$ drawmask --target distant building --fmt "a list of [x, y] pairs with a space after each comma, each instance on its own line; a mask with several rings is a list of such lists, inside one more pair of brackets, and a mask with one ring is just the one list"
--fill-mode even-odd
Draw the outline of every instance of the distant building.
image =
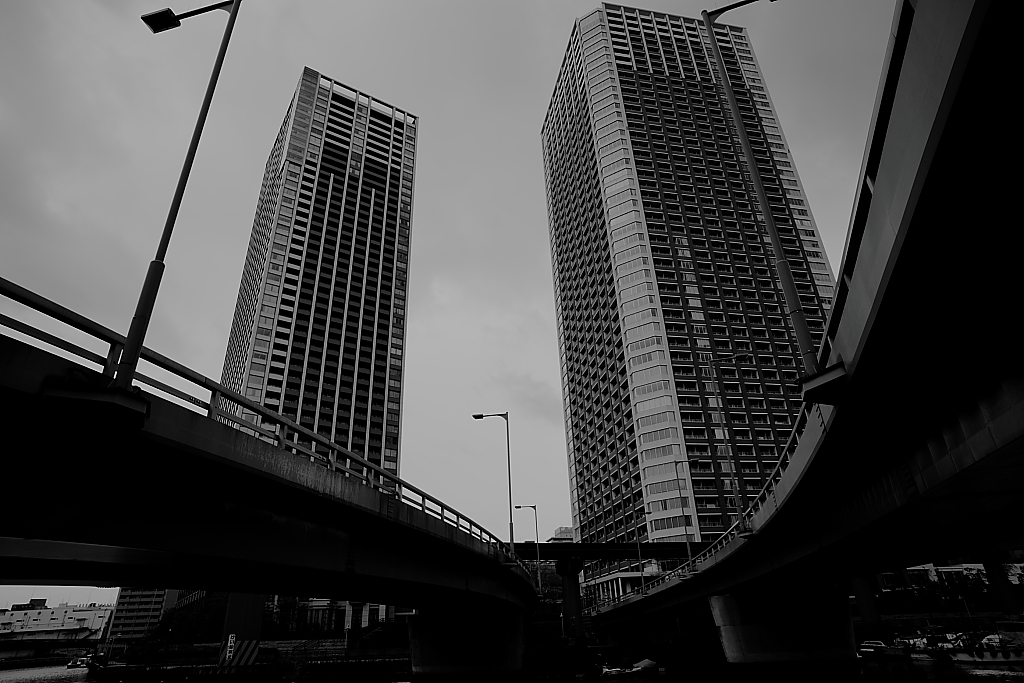
[[114, 609], [112, 605], [71, 605], [61, 602], [57, 608], [47, 608], [45, 599], [33, 599], [29, 603], [15, 604], [9, 609], [0, 609], [0, 638], [5, 641], [42, 640], [82, 640], [97, 641], [102, 640]]
[[556, 528], [552, 536], [546, 541], [550, 543], [569, 543], [574, 542], [573, 527], [561, 526]]
[[174, 590], [139, 588], [121, 588], [118, 597], [110, 630], [110, 638], [120, 642], [145, 638], [156, 630], [162, 616], [166, 610], [174, 606], [179, 591]]
[[[267, 162], [223, 367], [222, 383], [253, 400], [352, 451], [397, 475], [400, 468], [400, 421], [413, 184], [418, 119], [414, 116], [306, 67]], [[303, 443], [328, 461], [324, 449], [299, 436]]]
[[46, 602], [47, 602], [45, 598], [41, 598], [37, 599], [32, 599], [27, 603], [20, 603], [12, 604], [10, 610], [15, 611], [32, 610], [47, 609]]
[[[223, 366], [222, 382], [250, 399], [351, 450], [397, 476], [400, 469], [400, 436], [407, 291], [418, 117], [307, 67], [302, 75], [267, 161]], [[374, 622], [384, 607], [355, 603], [342, 605], [346, 627]], [[299, 434], [298, 441], [318, 455], [320, 464], [330, 466], [326, 449]], [[336, 623], [334, 600], [313, 610], [314, 616]], [[257, 417], [242, 410], [242, 418], [255, 421]]]

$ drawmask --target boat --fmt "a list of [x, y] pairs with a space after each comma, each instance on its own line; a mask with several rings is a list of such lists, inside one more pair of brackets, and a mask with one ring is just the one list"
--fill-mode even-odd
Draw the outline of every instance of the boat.
[[621, 668], [602, 666], [600, 677], [611, 679], [628, 676], [633, 676], [639, 674], [652, 674], [658, 671], [657, 664], [653, 661], [649, 659], [644, 659], [631, 667], [625, 668]]
[[973, 649], [946, 649], [930, 651], [929, 653], [934, 659], [947, 660], [963, 665], [1024, 665], [1024, 649], [1020, 648], [996, 647], [978, 647]]
[[961, 634], [955, 635], [951, 634], [947, 643], [940, 643], [936, 646], [922, 649], [934, 659], [947, 661], [970, 668], [979, 667], [1005, 666], [1009, 665], [1015, 668], [1024, 666], [1024, 622], [997, 622], [997, 632], [975, 640]]

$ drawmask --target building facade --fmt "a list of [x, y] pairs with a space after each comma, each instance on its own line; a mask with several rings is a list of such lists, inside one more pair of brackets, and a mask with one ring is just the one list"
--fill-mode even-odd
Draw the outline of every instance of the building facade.
[[[702, 20], [606, 4], [575, 23], [542, 130], [542, 138], [565, 416], [574, 538], [580, 542], [711, 541], [735, 520], [746, 496], [755, 496], [774, 467], [799, 411], [801, 362], [774, 265], [774, 258]], [[716, 31], [780, 234], [815, 342], [820, 343], [833, 291], [833, 277], [778, 118], [745, 28], [722, 25]]]
[[306, 67], [292, 99], [266, 165], [223, 368], [222, 383], [396, 474], [399, 470], [404, 338], [417, 127], [418, 118]]
[[119, 591], [109, 633], [109, 642], [124, 646], [130, 641], [143, 639], [155, 632], [164, 613], [175, 606], [178, 594], [178, 590], [122, 587]]
[[574, 539], [574, 532], [572, 527], [562, 526], [558, 526], [546, 542], [551, 543], [571, 543]]
[[114, 607], [110, 605], [99, 605], [95, 603], [87, 605], [71, 605], [61, 602], [57, 608], [48, 608], [45, 599], [32, 599], [29, 603], [15, 604], [9, 609], [0, 609], [0, 636], [8, 645], [12, 642], [39, 640], [52, 640], [99, 641], [103, 639], [110, 624]]

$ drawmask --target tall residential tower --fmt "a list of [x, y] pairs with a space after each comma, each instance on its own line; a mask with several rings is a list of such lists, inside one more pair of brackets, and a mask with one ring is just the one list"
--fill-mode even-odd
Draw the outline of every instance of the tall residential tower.
[[222, 383], [397, 474], [399, 467], [404, 337], [417, 124], [417, 118], [306, 67], [267, 161], [224, 363]]
[[[773, 263], [773, 255], [702, 21], [607, 4], [576, 21], [542, 129], [574, 532], [579, 542], [713, 540], [735, 517], [744, 495], [755, 494], [775, 465], [799, 408], [799, 356]], [[819, 344], [832, 293], [833, 278], [774, 107], [744, 28], [718, 25], [716, 31], [811, 330]]]

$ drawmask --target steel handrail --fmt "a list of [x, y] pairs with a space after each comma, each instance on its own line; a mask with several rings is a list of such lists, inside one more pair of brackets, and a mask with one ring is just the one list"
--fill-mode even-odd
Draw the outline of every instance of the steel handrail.
[[[273, 440], [279, 448], [291, 451], [298, 455], [300, 451], [329, 468], [360, 479], [367, 485], [388, 495], [395, 496], [405, 504], [462, 531], [464, 523], [471, 537], [496, 547], [515, 560], [516, 564], [530, 576], [530, 571], [510, 546], [475, 521], [422, 490], [349, 450], [197, 372], [144, 346], [140, 357], [153, 365], [211, 392], [208, 403], [147, 376], [136, 373], [137, 380], [209, 411], [208, 416], [226, 423], [245, 423], [228, 425], [267, 440]], [[0, 276], [0, 295], [12, 300], [109, 344], [110, 348], [107, 358], [0, 313], [0, 324], [104, 367], [104, 373], [111, 377], [125, 340], [124, 336], [61, 305]], [[277, 425], [276, 433], [219, 409], [217, 405], [223, 398]], [[306, 448], [298, 441], [299, 434], [327, 449], [327, 457]], [[290, 430], [296, 438], [292, 440], [287, 437]], [[363, 471], [351, 468], [353, 463]]]
[[701, 566], [739, 537], [740, 532], [748, 528], [747, 524], [760, 509], [770, 496], [774, 495], [776, 487], [787, 468], [805, 429], [812, 404], [805, 401], [802, 405], [800, 415], [795, 422], [776, 466], [758, 494], [734, 523], [717, 538], [710, 546], [675, 569], [655, 579], [645, 581], [644, 585], [629, 592], [594, 604], [585, 610], [588, 614], [593, 614], [604, 608], [641, 593], [647, 593], [652, 588], [674, 580], [684, 580], [701, 570]]

